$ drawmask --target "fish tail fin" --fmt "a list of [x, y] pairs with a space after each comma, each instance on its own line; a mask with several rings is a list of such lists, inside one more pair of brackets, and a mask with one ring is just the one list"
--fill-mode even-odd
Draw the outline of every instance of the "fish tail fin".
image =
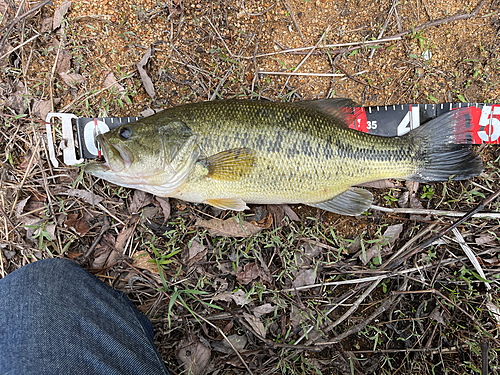
[[404, 135], [407, 139], [410, 147], [415, 153], [415, 157], [418, 162], [418, 167], [415, 173], [406, 178], [413, 181], [422, 182], [456, 180], [464, 180], [480, 174], [483, 169], [481, 158], [471, 150], [471, 146], [466, 144], [471, 137], [471, 127], [468, 107], [463, 109], [451, 111], [434, 119]]

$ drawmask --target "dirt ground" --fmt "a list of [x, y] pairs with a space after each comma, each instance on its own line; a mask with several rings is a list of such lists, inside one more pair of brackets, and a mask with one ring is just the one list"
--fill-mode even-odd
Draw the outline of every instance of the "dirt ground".
[[[484, 173], [468, 181], [420, 185], [391, 180], [381, 187], [371, 187], [376, 205], [394, 209], [392, 213], [374, 210], [358, 217], [346, 217], [299, 205], [254, 205], [243, 214], [153, 196], [93, 179], [78, 166], [53, 166], [48, 159], [44, 120], [47, 112], [64, 112], [90, 118], [146, 115], [178, 104], [221, 99], [260, 99], [290, 101], [345, 97], [365, 106], [414, 103], [500, 103], [500, 1], [404, 0], [391, 2], [312, 0], [219, 1], [81, 0], [70, 3], [0, 0], [0, 101], [2, 105], [0, 133], [0, 277], [41, 258], [68, 257], [127, 295], [154, 323], [158, 350], [172, 374], [432, 374], [500, 374], [500, 267], [500, 200], [486, 200], [500, 190], [499, 145], [474, 146], [484, 162]], [[481, 212], [435, 242], [395, 263], [423, 243], [476, 207]]]

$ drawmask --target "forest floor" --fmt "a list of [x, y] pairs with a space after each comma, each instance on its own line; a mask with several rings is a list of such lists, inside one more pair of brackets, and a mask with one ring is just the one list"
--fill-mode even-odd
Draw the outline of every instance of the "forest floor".
[[[427, 184], [387, 181], [382, 188], [371, 187], [376, 205], [396, 209], [391, 213], [373, 210], [356, 218], [337, 215], [303, 205], [254, 205], [243, 213], [217, 210], [205, 205], [163, 198], [116, 186], [83, 173], [81, 166], [52, 165], [49, 161], [44, 121], [48, 112], [65, 112], [88, 118], [147, 115], [179, 104], [230, 98], [293, 101], [341, 97], [350, 98], [364, 106], [455, 102], [500, 103], [500, 1], [453, 0], [356, 1], [310, 0], [192, 0], [154, 0], [40, 1], [0, 0], [0, 117], [0, 278], [28, 263], [48, 257], [70, 258], [115, 288], [123, 291], [153, 322], [157, 347], [171, 374], [451, 374], [500, 373], [500, 200], [487, 198], [500, 191], [500, 149], [495, 143], [473, 146], [484, 162], [484, 173], [467, 181]], [[477, 207], [480, 211], [423, 249], [418, 247]]]

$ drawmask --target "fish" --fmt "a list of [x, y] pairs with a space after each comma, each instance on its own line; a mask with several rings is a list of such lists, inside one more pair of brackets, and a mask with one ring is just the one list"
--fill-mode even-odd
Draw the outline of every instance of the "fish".
[[399, 137], [385, 137], [372, 135], [349, 128], [349, 123], [353, 121], [352, 107], [356, 105], [351, 99], [336, 98], [286, 103], [252, 100], [221, 100], [180, 105], [98, 135], [96, 139], [102, 149], [104, 161], [87, 164], [84, 168], [86, 172], [120, 186], [142, 190], [160, 197], [170, 197], [196, 203], [205, 203], [220, 209], [240, 211], [248, 209], [248, 204], [304, 204], [342, 215], [357, 216], [369, 209], [373, 201], [372, 193], [355, 185], [387, 178], [426, 182], [468, 179], [482, 172], [482, 160], [463, 142], [468, 132], [465, 119], [466, 113], [461, 110], [446, 113]]

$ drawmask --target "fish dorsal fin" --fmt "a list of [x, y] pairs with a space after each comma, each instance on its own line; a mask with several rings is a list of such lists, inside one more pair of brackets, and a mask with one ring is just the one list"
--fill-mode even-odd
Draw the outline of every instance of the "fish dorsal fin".
[[351, 108], [358, 106], [353, 100], [344, 98], [333, 98], [331, 99], [324, 99], [307, 101], [295, 102], [294, 105], [300, 106], [313, 109], [336, 119], [338, 124], [347, 127], [356, 119]]
[[373, 200], [373, 195], [368, 191], [363, 189], [351, 187], [346, 191], [330, 200], [312, 204], [308, 203], [308, 205], [326, 210], [335, 213], [345, 215], [356, 216], [368, 210]]
[[245, 202], [240, 198], [223, 198], [219, 199], [209, 199], [203, 202], [220, 209], [227, 210], [227, 209], [237, 211], [242, 211], [248, 208]]
[[207, 177], [218, 180], [231, 181], [237, 180], [254, 167], [256, 158], [253, 150], [248, 148], [234, 148], [236, 149], [226, 150], [210, 156], [200, 162], [205, 165], [208, 170]]

